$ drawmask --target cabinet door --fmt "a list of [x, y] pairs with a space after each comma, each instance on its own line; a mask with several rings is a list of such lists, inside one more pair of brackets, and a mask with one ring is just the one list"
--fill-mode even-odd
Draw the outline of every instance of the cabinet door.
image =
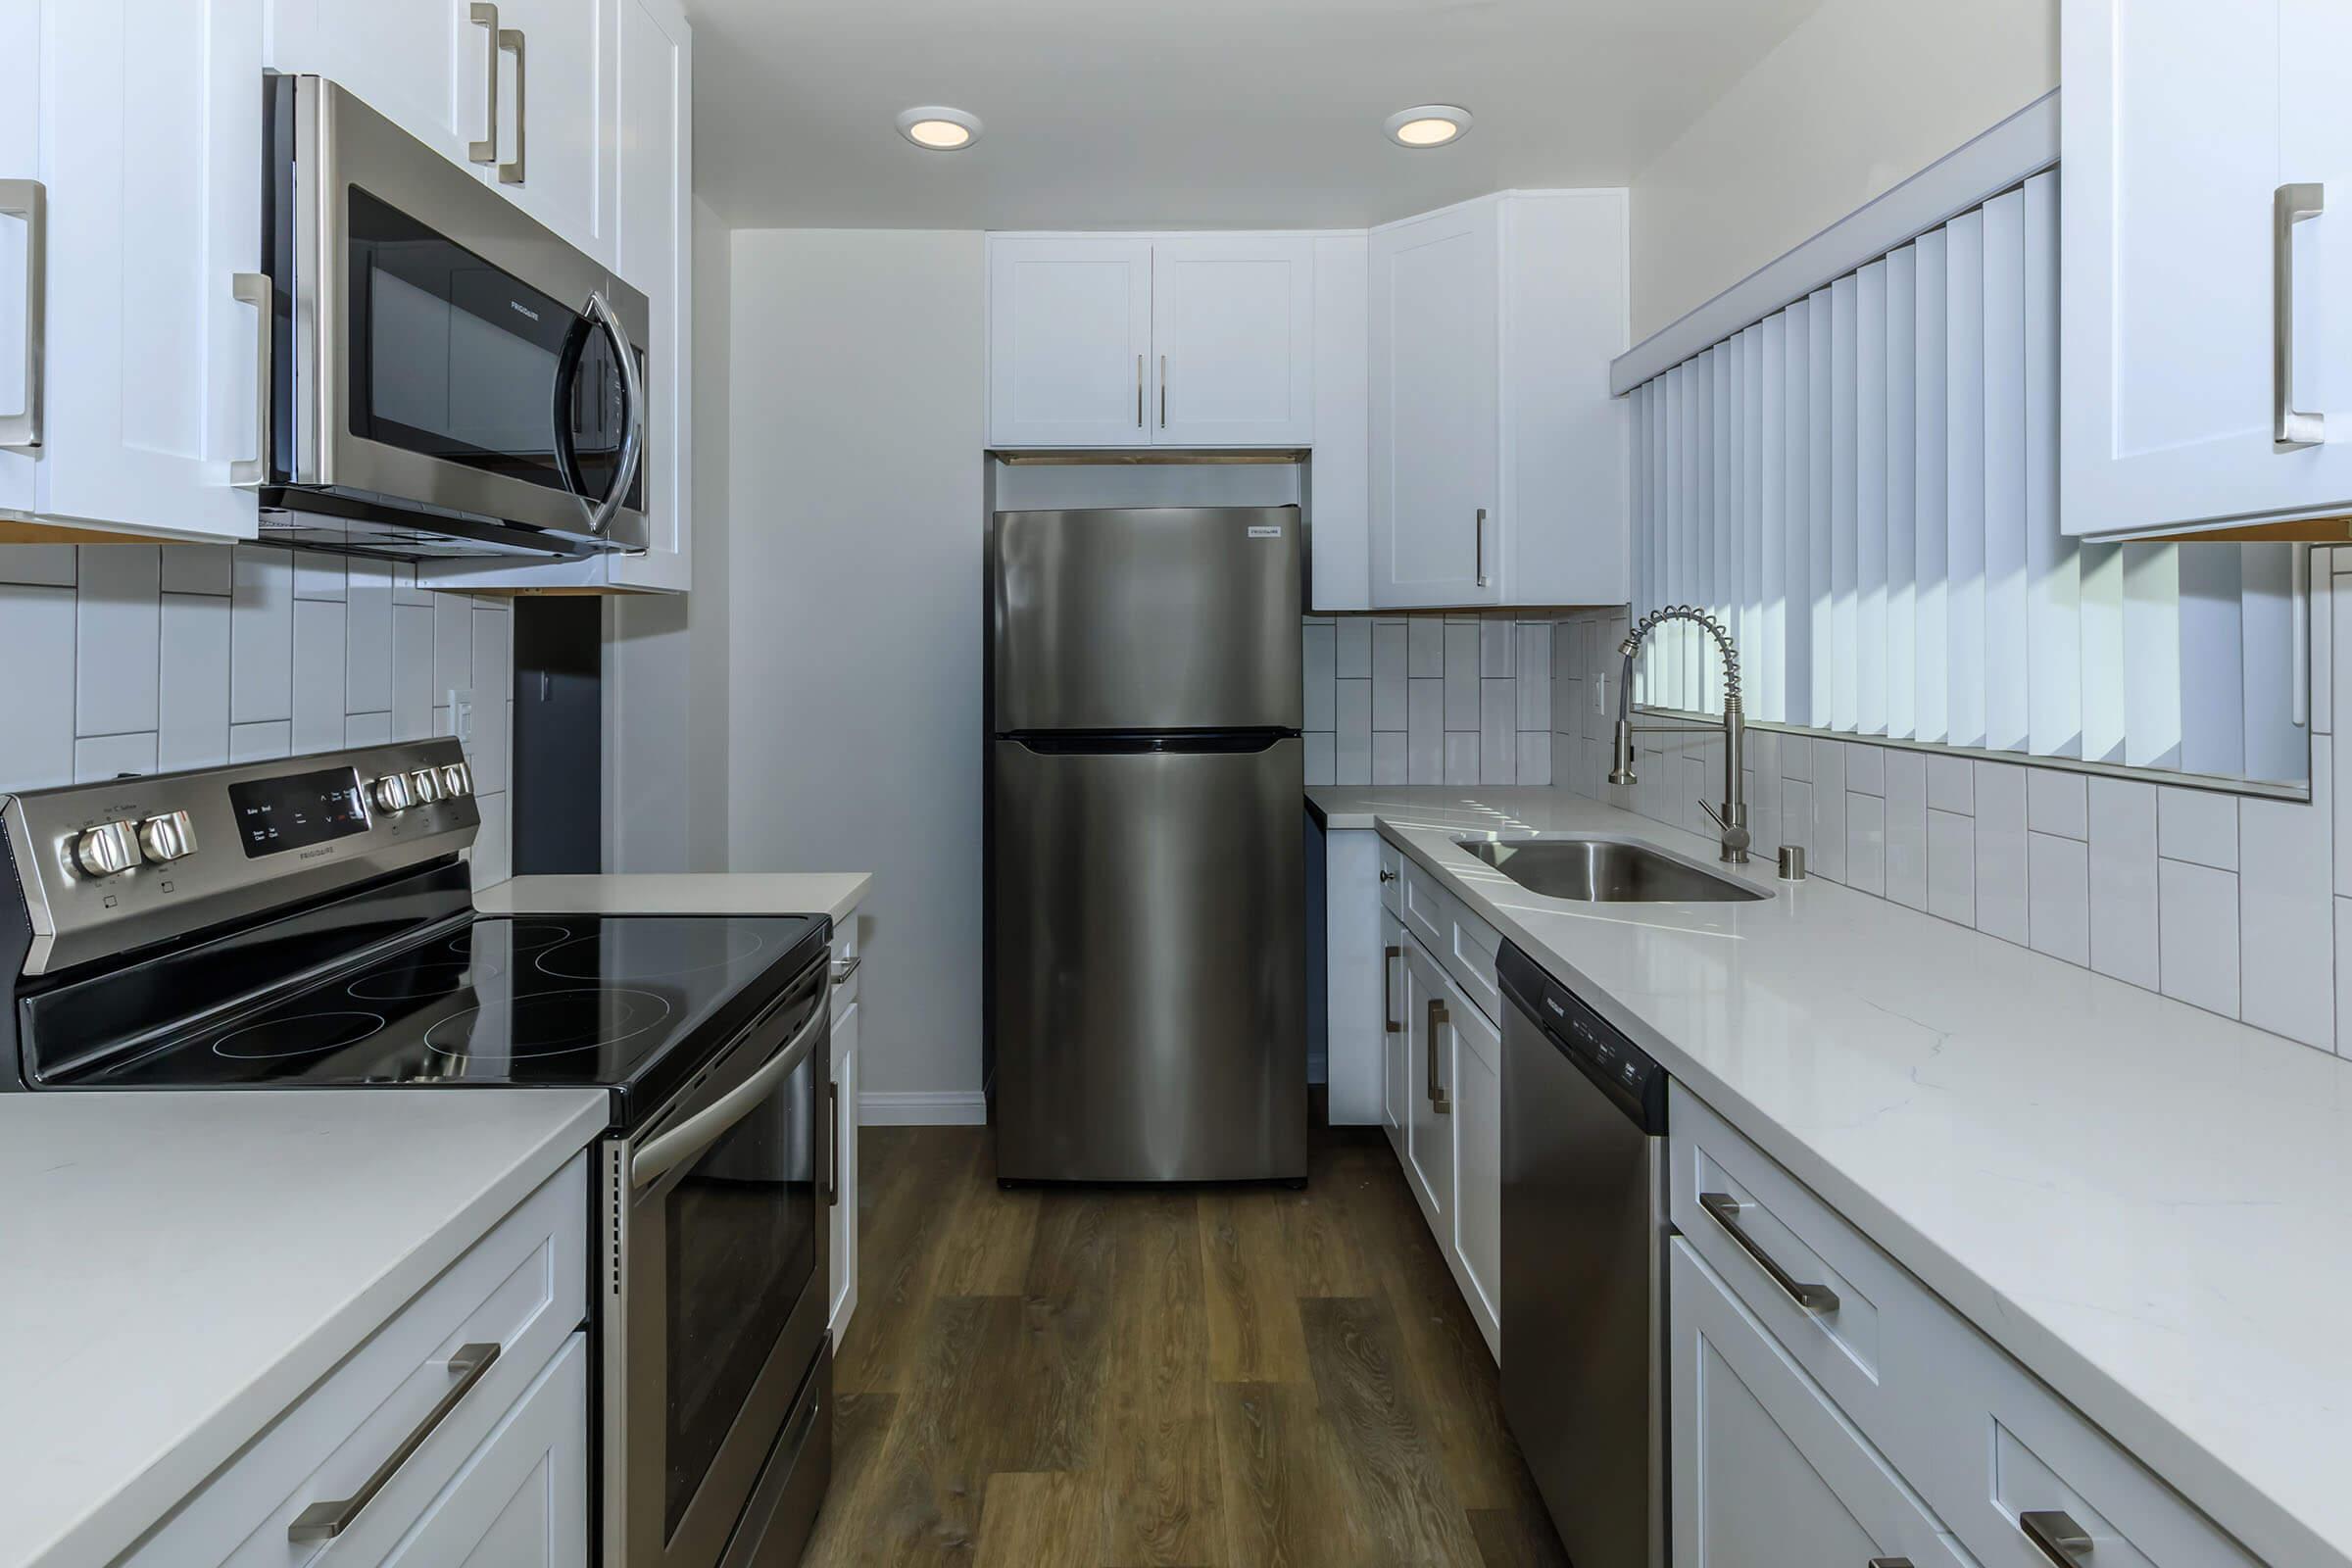
[[578, 1332], [385, 1558], [386, 1568], [586, 1568], [588, 1561], [588, 1413], [586, 1334]]
[[991, 444], [997, 447], [1140, 447], [1152, 440], [1146, 422], [1152, 320], [1152, 244], [1144, 239], [1018, 236], [996, 239], [989, 244], [989, 416]]
[[1453, 1054], [1461, 1003], [1452, 998], [1443, 971], [1416, 941], [1405, 944], [1408, 1065], [1405, 1167], [1411, 1184], [1442, 1246], [1450, 1250], [1454, 1200]]
[[1680, 1237], [1672, 1241], [1669, 1285], [1672, 1560], [1681, 1568], [1810, 1568], [1906, 1558], [1918, 1568], [1968, 1568], [1969, 1562], [1906, 1485]]
[[40, 510], [61, 519], [149, 526], [210, 537], [252, 538], [258, 519], [253, 494], [228, 486], [228, 464], [256, 453], [257, 313], [234, 298], [232, 274], [259, 267], [263, 0], [189, 0], [168, 5], [122, 0], [59, 0], [44, 7], [40, 97], [42, 158], [47, 185], [45, 416]]
[[[44, 173], [40, 157], [41, 0], [0, 0], [0, 179], [40, 181]], [[0, 214], [0, 419], [27, 414], [33, 368], [27, 314], [33, 237], [29, 220], [19, 213]], [[38, 507], [37, 459], [31, 450], [0, 449], [0, 514], [26, 517]]]
[[1326, 833], [1326, 947], [1329, 1118], [1334, 1125], [1371, 1125], [1383, 1121], [1386, 1020], [1394, 1020], [1394, 967], [1384, 956], [1376, 833], [1348, 829]]
[[[514, 36], [500, 49], [496, 157], [490, 175], [503, 195], [576, 247], [610, 266], [613, 261], [611, 169], [614, 160], [625, 164], [636, 152], [627, 139], [614, 133], [613, 99], [601, 77], [601, 45], [611, 13], [647, 0], [498, 0], [500, 34]], [[461, 84], [460, 99], [473, 115], [467, 86]], [[624, 19], [619, 47], [625, 52], [630, 42]], [[630, 62], [622, 52], [616, 62], [623, 72]]]
[[691, 38], [684, 14], [674, 0], [612, 0], [616, 7], [615, 108], [610, 119], [618, 128], [613, 270], [650, 300], [647, 433], [644, 453], [648, 546], [644, 553], [610, 560], [611, 581], [637, 588], [684, 591], [691, 586], [690, 398], [691, 372]]
[[[2097, 533], [2201, 520], [2339, 512], [2352, 505], [2352, 103], [2342, 91], [2342, 62], [2352, 43], [2352, 14], [2328, 0], [2257, 0], [2222, 7], [2182, 0], [2070, 0], [2062, 9], [2062, 523], [2069, 533]], [[2325, 428], [2288, 432], [2309, 445], [2279, 446], [2274, 354], [2282, 328], [2294, 354], [2283, 405], [2321, 416]], [[2318, 215], [2280, 228], [2274, 198], [2288, 183], [2322, 186]], [[2293, 265], [2293, 285], [2274, 317], [2274, 264], [2281, 247]]]
[[1412, 1108], [1410, 1004], [1411, 974], [1405, 958], [1410, 942], [1398, 918], [1384, 909], [1381, 921], [1383, 963], [1382, 1000], [1383, 1123], [1400, 1160], [1406, 1157], [1405, 1131]]
[[835, 1173], [828, 1266], [830, 1273], [829, 1326], [837, 1346], [856, 1308], [858, 1292], [858, 1111], [860, 1064], [858, 1051], [859, 1020], [858, 1003], [852, 1002], [834, 1021], [831, 1031], [834, 1104]]
[[1475, 1006], [1449, 1004], [1453, 1094], [1454, 1211], [1451, 1248], [1458, 1283], [1492, 1351], [1500, 1358], [1501, 1141], [1500, 1033]]
[[1307, 446], [1314, 440], [1315, 264], [1313, 239], [1206, 234], [1157, 239], [1152, 246], [1152, 348], [1158, 392], [1151, 416], [1152, 443], [1185, 447]]
[[1378, 230], [1371, 237], [1371, 584], [1373, 603], [1383, 607], [1462, 606], [1499, 603], [1499, 207], [1490, 199]]
[[[496, 26], [516, 26], [501, 5], [498, 23], [473, 21], [471, 0], [274, 0], [269, 48], [270, 65], [279, 71], [317, 74], [331, 78], [420, 140], [466, 167], [486, 170], [497, 154], [490, 144], [491, 76], [497, 71]], [[511, 105], [511, 66], [498, 85], [502, 111]]]

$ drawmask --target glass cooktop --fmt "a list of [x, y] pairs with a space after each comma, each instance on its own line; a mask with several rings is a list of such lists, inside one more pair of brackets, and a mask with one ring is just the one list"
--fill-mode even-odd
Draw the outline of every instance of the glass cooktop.
[[693, 1041], [713, 1048], [739, 1029], [823, 951], [822, 922], [814, 917], [656, 916], [484, 916], [248, 1010], [218, 1012], [195, 1025], [145, 1029], [113, 1049], [82, 1053], [46, 1086], [106, 1089], [462, 1084], [609, 1087], [628, 1098], [658, 1100], [698, 1066], [705, 1053], [678, 1047]]

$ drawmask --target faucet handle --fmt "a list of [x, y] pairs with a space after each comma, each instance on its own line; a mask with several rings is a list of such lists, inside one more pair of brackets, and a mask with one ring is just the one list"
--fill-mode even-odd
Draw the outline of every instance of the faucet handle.
[[1702, 799], [1697, 803], [1700, 808], [1719, 831], [1729, 831], [1728, 811]]

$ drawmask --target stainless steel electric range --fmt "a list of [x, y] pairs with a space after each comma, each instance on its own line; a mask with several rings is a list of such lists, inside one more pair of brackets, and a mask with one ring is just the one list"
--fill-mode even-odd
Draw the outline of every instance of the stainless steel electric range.
[[829, 1472], [831, 1349], [826, 1335], [828, 1203], [837, 1192], [827, 1109], [830, 921], [822, 916], [484, 916], [475, 914], [464, 862], [480, 818], [459, 743], [435, 740], [27, 793], [0, 800], [8, 897], [0, 897], [0, 968], [13, 988], [0, 1027], [0, 1091], [605, 1088], [612, 1120], [596, 1152], [591, 1327], [600, 1341], [601, 1561], [609, 1568], [744, 1568], [796, 1562]]

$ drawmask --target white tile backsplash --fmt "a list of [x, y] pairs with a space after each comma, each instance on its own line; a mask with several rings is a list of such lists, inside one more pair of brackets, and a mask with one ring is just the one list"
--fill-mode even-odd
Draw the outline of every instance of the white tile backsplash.
[[[2279, 802], [2219, 791], [1817, 734], [1750, 729], [1747, 801], [1760, 858], [1785, 842], [1806, 846], [1811, 872], [2294, 1039], [2352, 1054], [2352, 833], [2332, 830], [2338, 813], [2352, 813], [2352, 770], [2332, 767], [2333, 704], [2352, 700], [2352, 593], [2339, 593], [2327, 565], [2315, 565], [2313, 658], [2329, 667], [2313, 671], [2314, 804]], [[1720, 768], [1701, 766], [1704, 749], [1672, 737], [1642, 736], [1639, 785], [1621, 791], [1604, 785], [1613, 705], [1592, 703], [1623, 631], [1623, 612], [1571, 612], [1550, 630], [1553, 776], [1562, 786], [1704, 834], [1713, 829], [1693, 812], [1697, 795], [1720, 793]], [[2334, 559], [2352, 571], [2352, 549]]]
[[478, 886], [509, 863], [506, 798], [512, 719], [513, 614], [508, 601], [423, 593], [409, 569], [260, 546], [0, 546], [0, 666], [12, 674], [0, 687], [0, 793], [135, 773], [218, 765], [433, 734], [435, 705], [451, 686], [473, 690], [477, 707], [468, 754], [485, 818], [474, 868]]
[[1549, 784], [1553, 777], [1552, 624], [1498, 616], [1434, 614], [1310, 617], [1301, 625], [1305, 732], [1330, 735], [1333, 779], [1340, 785], [1388, 783]]

